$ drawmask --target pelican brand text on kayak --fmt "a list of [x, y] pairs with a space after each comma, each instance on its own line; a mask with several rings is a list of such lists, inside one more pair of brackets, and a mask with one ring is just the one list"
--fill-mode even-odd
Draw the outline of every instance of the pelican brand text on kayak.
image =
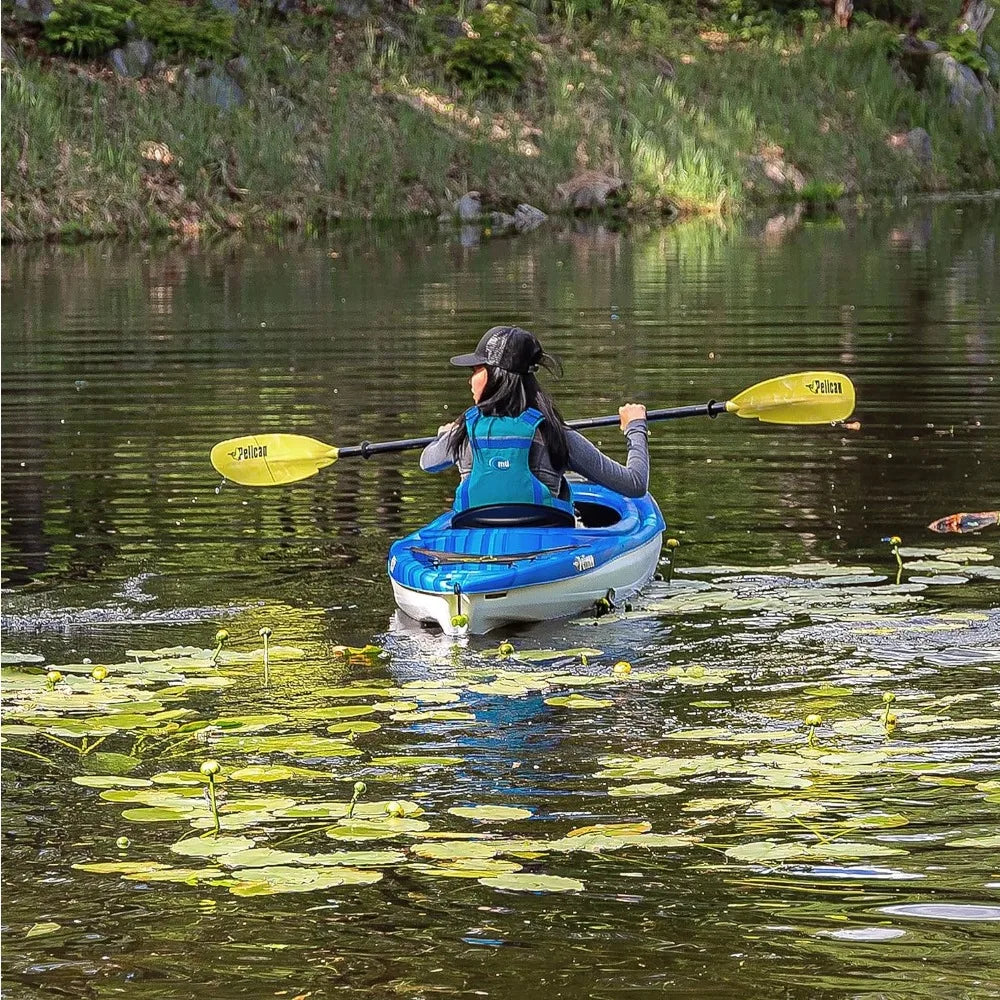
[[253, 445], [251, 446], [239, 446], [228, 454], [236, 461], [240, 461], [263, 458], [267, 458], [267, 445]]
[[806, 389], [815, 394], [828, 394], [843, 395], [843, 384], [840, 380], [820, 379], [815, 379], [805, 384]]

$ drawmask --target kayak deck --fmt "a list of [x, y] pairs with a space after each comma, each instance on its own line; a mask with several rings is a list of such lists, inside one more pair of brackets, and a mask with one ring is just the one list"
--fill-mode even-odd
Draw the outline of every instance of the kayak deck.
[[636, 591], [648, 581], [655, 569], [665, 524], [656, 503], [649, 495], [631, 500], [593, 483], [572, 483], [572, 499], [585, 524], [581, 527], [478, 529], [452, 529], [450, 511], [390, 547], [388, 567], [398, 605], [410, 617], [439, 624], [447, 633], [467, 629], [450, 625], [455, 614], [468, 616], [468, 632], [481, 633], [508, 622], [545, 620], [583, 611], [610, 591], [619, 596]]

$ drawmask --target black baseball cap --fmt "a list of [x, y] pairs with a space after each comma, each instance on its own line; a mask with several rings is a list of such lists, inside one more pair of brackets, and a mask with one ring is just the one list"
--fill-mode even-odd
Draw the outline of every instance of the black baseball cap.
[[538, 339], [531, 332], [516, 326], [494, 326], [484, 334], [474, 352], [452, 357], [449, 362], [456, 367], [474, 367], [488, 365], [513, 373], [523, 375], [537, 371], [546, 356]]

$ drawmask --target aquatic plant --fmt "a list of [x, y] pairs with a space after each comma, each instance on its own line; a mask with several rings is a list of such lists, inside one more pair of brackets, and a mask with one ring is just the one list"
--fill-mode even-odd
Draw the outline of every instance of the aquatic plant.
[[354, 784], [352, 797], [347, 807], [346, 818], [351, 819], [353, 815], [356, 805], [360, 797], [364, 794], [367, 789], [366, 782], [358, 780]]
[[54, 690], [55, 685], [63, 680], [63, 675], [57, 670], [50, 670], [45, 674], [46, 685], [49, 690]]
[[666, 545], [668, 550], [667, 569], [665, 580], [667, 584], [671, 583], [673, 574], [677, 550], [680, 544], [676, 538], [671, 537], [666, 540]]
[[263, 640], [264, 685], [269, 687], [269, 639], [273, 633], [271, 629], [265, 626], [260, 629], [258, 634]]
[[514, 646], [509, 641], [503, 641], [498, 648], [498, 653], [501, 658], [509, 658], [514, 654], [515, 650]]
[[207, 759], [200, 766], [200, 773], [208, 780], [209, 801], [214, 824], [213, 835], [217, 837], [220, 831], [220, 822], [215, 784], [216, 778], [221, 772], [221, 765], [215, 759]]
[[628, 661], [622, 660], [615, 663], [612, 668], [612, 672], [616, 675], [629, 675], [632, 671], [632, 665]]
[[108, 676], [108, 670], [103, 666], [96, 666], [91, 673], [91, 678], [97, 683], [102, 683]]
[[822, 722], [822, 718], [819, 714], [811, 713], [805, 717], [805, 724], [809, 727], [807, 737], [809, 747], [815, 747], [815, 730]]
[[890, 706], [896, 701], [896, 695], [892, 692], [885, 692], [882, 696], [882, 701], [884, 708], [882, 722], [883, 726], [887, 726], [890, 713]]
[[225, 644], [230, 637], [228, 630], [224, 629], [219, 629], [216, 633], [215, 638], [216, 646], [211, 655], [211, 661], [213, 665], [217, 665], [219, 656]]
[[120, 850], [127, 850], [131, 846], [131, 842], [128, 837], [123, 835], [117, 838], [116, 842], [116, 846]]
[[895, 582], [897, 586], [900, 584], [903, 564], [899, 549], [902, 543], [901, 537], [897, 535], [883, 537], [882, 541], [890, 545], [890, 549], [897, 563], [897, 572]]
[[466, 627], [469, 621], [468, 616], [464, 614], [458, 614], [452, 617], [451, 621], [452, 627], [459, 628]]

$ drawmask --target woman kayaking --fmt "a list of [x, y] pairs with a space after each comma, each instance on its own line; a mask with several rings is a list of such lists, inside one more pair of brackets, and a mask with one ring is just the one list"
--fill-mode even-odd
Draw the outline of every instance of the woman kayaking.
[[579, 433], [566, 426], [553, 401], [537, 381], [536, 372], [543, 367], [556, 374], [560, 369], [559, 362], [545, 352], [535, 335], [517, 326], [495, 326], [485, 333], [474, 352], [451, 358], [451, 365], [473, 369], [469, 382], [475, 404], [457, 421], [439, 428], [437, 439], [424, 449], [419, 462], [423, 471], [438, 473], [456, 464], [462, 477], [453, 504], [456, 512], [511, 505], [550, 508], [554, 524], [571, 522], [573, 509], [565, 473], [572, 472], [627, 497], [638, 498], [647, 493], [649, 472], [646, 407], [632, 402], [619, 408], [620, 424], [628, 445], [626, 465], [611, 460]]

